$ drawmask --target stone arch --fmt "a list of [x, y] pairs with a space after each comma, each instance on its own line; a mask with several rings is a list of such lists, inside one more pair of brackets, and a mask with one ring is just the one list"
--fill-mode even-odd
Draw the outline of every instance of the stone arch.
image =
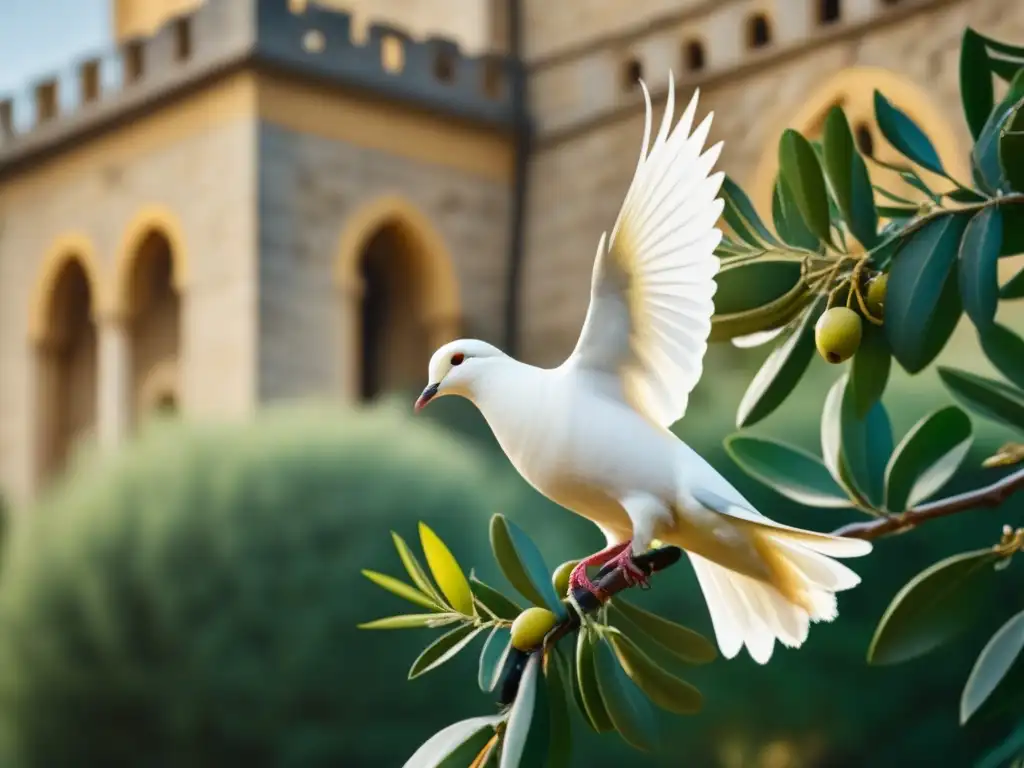
[[[811, 137], [822, 128], [825, 117], [833, 105], [842, 105], [860, 144], [869, 143], [880, 160], [907, 163], [882, 137], [874, 120], [873, 93], [877, 89], [925, 129], [950, 173], [961, 180], [970, 176], [958, 134], [941, 108], [917, 85], [900, 74], [883, 68], [863, 66], [844, 69], [829, 78], [795, 112], [790, 105], [784, 108], [788, 116], [771, 135], [772, 141], [763, 151], [749, 191], [756, 206], [764, 214], [770, 213], [773, 184], [778, 171], [777, 138], [785, 128], [793, 128]], [[869, 162], [868, 166], [873, 182], [897, 194], [916, 200], [922, 195], [901, 180], [898, 175]], [[918, 167], [923, 179], [943, 189], [950, 183]]]
[[135, 263], [140, 256], [140, 244], [152, 231], [159, 231], [168, 243], [173, 256], [171, 277], [173, 288], [184, 294], [188, 281], [190, 259], [183, 230], [176, 215], [166, 207], [158, 205], [149, 205], [138, 211], [125, 229], [117, 254], [115, 265], [114, 290], [111, 299], [111, 312], [118, 316], [123, 316], [129, 312]]
[[[158, 370], [177, 370], [182, 354], [182, 306], [187, 279], [187, 252], [183, 235], [176, 218], [164, 209], [148, 208], [139, 213], [127, 227], [117, 259], [113, 312], [123, 325], [127, 344], [126, 378], [129, 401], [126, 417], [130, 423], [137, 423], [154, 404], [147, 400], [147, 383]], [[177, 375], [168, 380], [175, 389], [168, 395], [177, 403], [181, 401]]]
[[401, 389], [418, 385], [433, 349], [457, 336], [461, 315], [461, 305], [458, 280], [448, 246], [431, 221], [417, 208], [400, 196], [388, 196], [372, 201], [354, 212], [343, 227], [334, 277], [341, 296], [342, 352], [342, 376], [346, 395], [352, 398], [365, 397], [387, 389]]
[[44, 256], [39, 274], [32, 292], [29, 304], [29, 335], [33, 343], [44, 343], [51, 332], [54, 293], [58, 282], [70, 262], [76, 262], [85, 275], [89, 289], [92, 320], [97, 320], [105, 309], [103, 288], [105, 284], [96, 250], [91, 240], [83, 234], [70, 234], [58, 238], [50, 247]]
[[103, 311], [102, 285], [96, 252], [90, 240], [80, 234], [59, 238], [45, 255], [30, 305], [29, 330], [33, 348], [36, 378], [36, 462], [38, 479], [44, 482], [58, 475], [65, 467], [76, 445], [83, 439], [91, 438], [97, 426], [98, 376], [98, 338], [97, 319]]

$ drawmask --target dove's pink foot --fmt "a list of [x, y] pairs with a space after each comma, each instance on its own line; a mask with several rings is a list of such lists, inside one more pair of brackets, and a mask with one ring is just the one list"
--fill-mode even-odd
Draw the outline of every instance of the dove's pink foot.
[[630, 542], [626, 542], [611, 546], [580, 561], [571, 571], [569, 579], [569, 590], [570, 594], [576, 589], [581, 587], [594, 595], [602, 602], [606, 601], [609, 597], [605, 592], [594, 584], [587, 576], [587, 568], [591, 566], [600, 567], [613, 560], [623, 552], [629, 552]]
[[631, 586], [638, 585], [642, 587], [649, 587], [649, 581], [648, 574], [635, 563], [632, 552], [631, 546], [628, 546], [611, 559], [608, 564], [613, 565], [623, 571], [627, 583]]

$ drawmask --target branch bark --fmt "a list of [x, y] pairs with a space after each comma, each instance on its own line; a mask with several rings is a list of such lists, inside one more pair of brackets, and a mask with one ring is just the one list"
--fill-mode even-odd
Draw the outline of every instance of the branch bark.
[[[953, 515], [971, 509], [997, 506], [1015, 492], [1024, 488], [1024, 467], [985, 487], [917, 506], [901, 514], [847, 525], [833, 531], [835, 535], [871, 540], [913, 529], [927, 521]], [[549, 632], [542, 643], [533, 648], [523, 651], [513, 650], [507, 660], [498, 699], [502, 705], [510, 704], [514, 699], [526, 661], [531, 654], [553, 645], [580, 627], [582, 617], [566, 599], [569, 616]], [[649, 575], [674, 565], [682, 557], [682, 550], [674, 546], [667, 546], [636, 557], [636, 564]], [[596, 575], [595, 584], [610, 597], [631, 587], [623, 571], [606, 566]], [[585, 590], [576, 590], [573, 594], [576, 603], [585, 615], [596, 611], [603, 604], [596, 596]]]
[[836, 535], [872, 540], [887, 535], [906, 532], [927, 521], [948, 516], [976, 508], [997, 506], [1015, 492], [1024, 488], [1024, 469], [1020, 469], [996, 482], [984, 487], [953, 496], [916, 506], [900, 514], [847, 525], [832, 532]]
[[[541, 643], [530, 649], [523, 651], [512, 649], [506, 662], [506, 668], [503, 674], [498, 703], [504, 705], [509, 704], [514, 700], [526, 661], [530, 654], [552, 646], [566, 636], [576, 631], [581, 626], [581, 615], [567, 598], [565, 602], [569, 616], [550, 631]], [[673, 565], [679, 561], [683, 550], [674, 546], [666, 546], [635, 557], [635, 564], [649, 576]], [[632, 587], [623, 571], [612, 566], [605, 566], [596, 575], [594, 582], [609, 598], [620, 592]], [[597, 610], [604, 604], [597, 596], [584, 589], [573, 590], [573, 597], [579, 609], [586, 615]]]

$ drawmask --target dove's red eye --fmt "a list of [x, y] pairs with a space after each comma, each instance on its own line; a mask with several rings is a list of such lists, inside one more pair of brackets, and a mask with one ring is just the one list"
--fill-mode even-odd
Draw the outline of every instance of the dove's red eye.
[[451, 365], [456, 366], [462, 364], [465, 358], [463, 353], [455, 353], [451, 358]]

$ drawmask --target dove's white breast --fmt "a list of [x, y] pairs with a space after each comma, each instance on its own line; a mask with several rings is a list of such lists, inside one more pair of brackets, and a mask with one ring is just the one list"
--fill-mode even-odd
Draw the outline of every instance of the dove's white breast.
[[474, 398], [508, 459], [531, 485], [556, 502], [606, 527], [628, 526], [628, 520], [617, 501], [631, 492], [644, 491], [669, 501], [676, 499], [680, 443], [672, 434], [648, 422], [624, 402], [601, 393], [593, 378], [569, 368], [546, 370], [518, 365], [485, 389], [486, 396]]

